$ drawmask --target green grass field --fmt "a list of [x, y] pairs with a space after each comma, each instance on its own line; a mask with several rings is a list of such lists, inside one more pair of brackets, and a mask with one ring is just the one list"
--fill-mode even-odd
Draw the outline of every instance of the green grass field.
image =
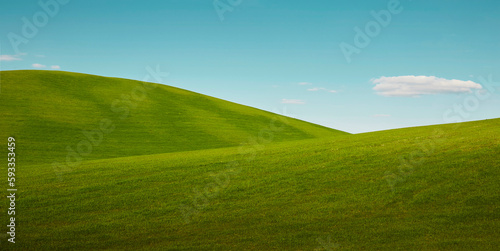
[[[16, 244], [11, 244], [0, 234], [1, 250], [361, 250], [497, 250], [500, 242], [500, 119], [383, 131], [353, 135], [166, 86], [157, 86], [122, 120], [120, 114], [109, 110], [114, 99], [133, 90], [141, 82], [61, 72], [17, 71], [2, 73], [1, 111], [3, 119], [1, 133], [6, 144], [8, 136], [16, 136], [17, 168]], [[74, 146], [84, 137], [81, 131], [99, 129], [99, 119], [108, 117], [115, 127], [112, 133], [103, 133], [102, 142], [76, 165], [57, 169], [52, 162], [65, 163], [67, 145]], [[1, 221], [8, 225], [7, 210], [2, 210]], [[9, 207], [5, 197], [1, 208]], [[22, 103], [14, 108], [11, 102]], [[57, 102], [65, 105], [58, 109]]]
[[[0, 125], [0, 139], [16, 135], [21, 146], [18, 150], [21, 163], [27, 165], [38, 163], [65, 162], [65, 158], [72, 152], [78, 152], [78, 144], [81, 140], [99, 144], [93, 144], [91, 153], [86, 156], [81, 156], [83, 160], [109, 158], [237, 146], [247, 141], [249, 137], [264, 137], [275, 128], [281, 128], [280, 133], [274, 133], [273, 142], [342, 135], [347, 133], [320, 126], [188, 91], [168, 86], [124, 79], [110, 78], [67, 72], [27, 70], [23, 71], [1, 71], [1, 96], [0, 108], [2, 120], [6, 122]], [[83, 143], [82, 152], [89, 152]], [[97, 140], [100, 138], [98, 133], [102, 133], [102, 141]], [[101, 130], [102, 122], [107, 130]], [[69, 162], [74, 163], [75, 159], [71, 158]]]

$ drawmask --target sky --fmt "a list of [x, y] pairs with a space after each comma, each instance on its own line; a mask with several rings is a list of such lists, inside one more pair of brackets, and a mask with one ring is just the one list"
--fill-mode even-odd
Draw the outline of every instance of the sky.
[[147, 73], [147, 67], [158, 67], [169, 74], [162, 83], [353, 133], [358, 133], [406, 127], [496, 118], [500, 117], [500, 1], [440, 0], [322, 0], [315, 1], [290, 0], [148, 0], [17, 0], [0, 3], [0, 70], [34, 69], [67, 71], [142, 80]]

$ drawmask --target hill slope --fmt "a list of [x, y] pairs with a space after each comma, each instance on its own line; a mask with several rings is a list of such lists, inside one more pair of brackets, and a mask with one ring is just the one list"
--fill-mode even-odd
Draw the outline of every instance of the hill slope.
[[1, 71], [0, 115], [2, 122], [0, 126], [0, 138], [17, 137], [22, 164], [47, 163], [54, 161], [71, 165], [85, 160], [193, 150], [235, 146], [253, 141], [284, 141], [342, 135], [347, 133], [309, 123], [169, 86], [147, 83], [138, 81], [56, 71], [31, 71]]
[[402, 129], [323, 139], [313, 139], [264, 145], [252, 145], [242, 148], [238, 147], [89, 161], [58, 176], [50, 165], [31, 166], [20, 169], [19, 214], [19, 242], [16, 247], [28, 250], [48, 249], [95, 250], [100, 249], [131, 250], [337, 250], [496, 250], [500, 244], [500, 157], [500, 119], [465, 123]]

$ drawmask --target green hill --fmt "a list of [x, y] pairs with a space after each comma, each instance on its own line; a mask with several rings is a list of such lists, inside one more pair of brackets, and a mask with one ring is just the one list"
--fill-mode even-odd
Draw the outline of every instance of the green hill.
[[83, 162], [80, 167], [65, 171], [60, 178], [50, 165], [22, 167], [19, 172], [19, 206], [18, 227], [19, 242], [15, 246], [28, 250], [96, 250], [101, 249], [122, 250], [401, 250], [495, 250], [500, 244], [500, 157], [500, 119], [459, 124], [403, 129], [324, 139], [313, 139], [272, 144], [162, 154], [88, 161]]
[[276, 142], [348, 134], [343, 132], [226, 101], [173, 87], [131, 80], [57, 71], [47, 71], [23, 70], [23, 71], [1, 71], [0, 115], [2, 119], [0, 126], [0, 138], [16, 136], [20, 146], [19, 150], [20, 160], [25, 164], [57, 162], [72, 164], [85, 160], [204, 149], [237, 146], [248, 141], [251, 137], [258, 141], [271, 141]]
[[[124, 120], [108, 108], [113, 100], [137, 86], [140, 82], [70, 73], [50, 73], [34, 71], [2, 72], [1, 110], [3, 118], [1, 132], [6, 144], [6, 130], [15, 130], [16, 142], [16, 244], [7, 243], [8, 236], [0, 234], [0, 250], [385, 250], [497, 250], [500, 242], [500, 119], [383, 131], [351, 135], [212, 98], [166, 86], [158, 86], [143, 100], [145, 108], [138, 104]], [[113, 132], [103, 134], [102, 142], [79, 165], [62, 168], [52, 165], [66, 154], [59, 154], [62, 145], [77, 146], [83, 130], [95, 130], [101, 118], [110, 118], [116, 127]], [[6, 209], [10, 202], [4, 197], [0, 206], [3, 212], [0, 217], [4, 225], [10, 224]], [[168, 142], [170, 136], [177, 142], [185, 142], [189, 150]], [[15, 101], [21, 105], [17, 109], [5, 105]], [[196, 118], [187, 111], [199, 111]]]

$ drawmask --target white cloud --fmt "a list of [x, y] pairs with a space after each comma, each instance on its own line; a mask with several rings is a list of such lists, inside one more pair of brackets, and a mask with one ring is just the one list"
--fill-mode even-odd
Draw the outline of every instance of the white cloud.
[[429, 94], [452, 93], [468, 93], [472, 92], [472, 89], [482, 89], [482, 86], [472, 81], [463, 81], [454, 79], [450, 80], [433, 76], [398, 76], [396, 77], [384, 77], [370, 80], [377, 85], [373, 88], [379, 95], [386, 96], [395, 96], [414, 97]]
[[311, 83], [305, 82], [301, 82], [297, 84], [301, 85], [313, 85]]
[[385, 114], [377, 114], [373, 115], [373, 117], [391, 117], [391, 115]]
[[286, 104], [305, 104], [305, 101], [301, 100], [293, 99], [282, 99], [281, 103]]
[[47, 66], [40, 64], [36, 63], [31, 65], [35, 68], [44, 68]]
[[12, 61], [21, 60], [18, 56], [12, 55], [0, 55], [0, 61]]
[[53, 65], [52, 64], [51, 69], [54, 69], [59, 70], [60, 68], [60, 66], [58, 65]]
[[39, 54], [34, 56], [37, 56], [35, 57], [44, 58], [45, 56], [46, 55]]
[[315, 88], [306, 89], [309, 91], [324, 91], [332, 93], [336, 93], [338, 91], [333, 90], [325, 89], [327, 88], [323, 88], [313, 87]]

